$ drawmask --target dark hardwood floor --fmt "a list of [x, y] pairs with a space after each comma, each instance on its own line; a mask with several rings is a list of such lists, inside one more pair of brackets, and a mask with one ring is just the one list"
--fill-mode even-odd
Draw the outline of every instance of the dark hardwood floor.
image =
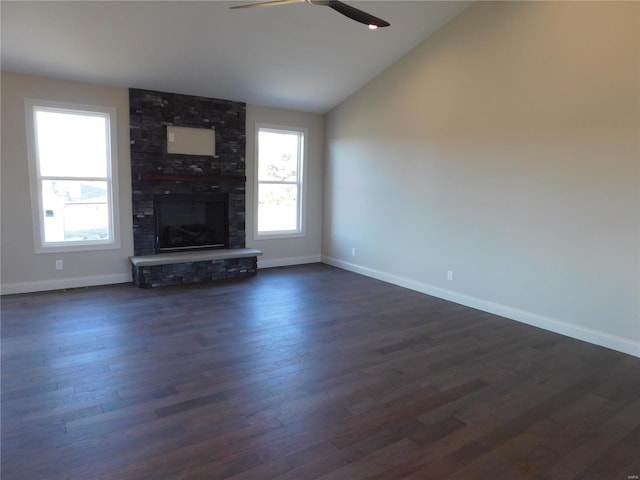
[[235, 282], [141, 290], [129, 285], [2, 297], [2, 479], [292, 479], [532, 479], [541, 480], [638, 478], [640, 471], [640, 360], [635, 358], [324, 265], [261, 270], [255, 278]]

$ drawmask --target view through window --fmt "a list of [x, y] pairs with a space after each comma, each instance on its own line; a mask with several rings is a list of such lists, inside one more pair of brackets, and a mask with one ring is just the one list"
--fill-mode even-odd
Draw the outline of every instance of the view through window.
[[114, 239], [111, 164], [111, 113], [68, 109], [34, 105], [32, 110], [33, 116], [36, 184], [39, 209], [40, 247], [79, 245], [113, 244]]
[[257, 191], [257, 227], [258, 235], [293, 235], [302, 233], [302, 174], [304, 143], [304, 132], [300, 131], [259, 127], [258, 132]]

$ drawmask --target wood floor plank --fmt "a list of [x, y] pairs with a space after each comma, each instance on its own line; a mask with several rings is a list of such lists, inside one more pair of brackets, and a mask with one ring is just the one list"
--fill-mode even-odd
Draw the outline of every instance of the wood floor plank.
[[261, 270], [256, 277], [239, 281], [146, 289], [118, 285], [2, 297], [1, 404], [2, 480], [45, 479], [186, 479], [373, 480], [467, 478], [555, 480], [570, 478], [624, 480], [640, 473], [640, 363], [639, 359], [325, 265], [311, 265]]

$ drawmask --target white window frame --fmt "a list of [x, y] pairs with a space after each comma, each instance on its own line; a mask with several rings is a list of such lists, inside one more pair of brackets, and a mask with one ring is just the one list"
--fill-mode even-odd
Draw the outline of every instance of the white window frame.
[[[120, 240], [117, 169], [116, 107], [85, 105], [34, 99], [25, 99], [25, 109], [28, 159], [30, 176], [31, 204], [33, 223], [35, 253], [49, 253], [91, 251], [116, 249], [120, 248]], [[58, 176], [41, 176], [36, 139], [37, 131], [35, 111], [48, 111], [68, 113], [80, 115], [99, 115], [107, 119], [107, 176], [94, 178]], [[45, 241], [43, 197], [42, 192], [42, 181], [47, 179], [69, 180], [73, 181], [82, 180], [95, 180], [107, 182], [107, 198], [109, 209], [109, 230], [111, 234], [111, 238], [107, 240], [92, 240], [49, 242]]]
[[[293, 238], [299, 238], [306, 236], [306, 177], [304, 173], [307, 156], [308, 132], [306, 128], [260, 123], [256, 123], [255, 128], [254, 197], [254, 240]], [[260, 181], [259, 174], [259, 156], [260, 148], [259, 135], [261, 131], [268, 131], [277, 133], [292, 134], [297, 134], [300, 139], [298, 147], [298, 157], [297, 180], [295, 183], [298, 187], [298, 202], [297, 206], [298, 224], [298, 228], [295, 230], [260, 232], [258, 229], [259, 203], [259, 187], [261, 183], [268, 184], [293, 184], [293, 182]]]

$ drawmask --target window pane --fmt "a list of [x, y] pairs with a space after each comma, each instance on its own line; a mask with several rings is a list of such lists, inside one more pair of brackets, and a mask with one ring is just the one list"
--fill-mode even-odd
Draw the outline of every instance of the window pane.
[[298, 210], [297, 205], [298, 189], [296, 185], [284, 185], [262, 184], [259, 186], [258, 223], [258, 231], [262, 232], [293, 231], [298, 229]]
[[37, 142], [38, 159], [41, 176], [88, 177], [107, 177], [107, 140], [106, 117], [99, 115], [67, 113], [43, 110], [35, 111], [37, 130]]
[[299, 143], [299, 134], [295, 133], [278, 133], [261, 130], [259, 133], [259, 143], [258, 176], [260, 181], [283, 181], [296, 182], [297, 178]]
[[107, 182], [97, 181], [52, 181], [44, 180], [42, 184], [42, 190], [44, 221], [44, 232], [45, 242], [54, 242], [100, 240], [110, 240], [108, 199], [107, 192]]

